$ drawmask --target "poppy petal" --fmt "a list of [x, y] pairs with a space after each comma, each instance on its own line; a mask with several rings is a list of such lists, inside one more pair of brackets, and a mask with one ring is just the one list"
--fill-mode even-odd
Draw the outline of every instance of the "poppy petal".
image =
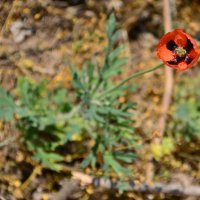
[[175, 29], [174, 33], [175, 31], [175, 36], [174, 40], [176, 44], [180, 47], [185, 47], [187, 44], [187, 37], [185, 33], [180, 29]]
[[159, 43], [158, 46], [159, 48], [159, 44], [160, 46], [165, 45], [170, 41], [174, 41], [174, 39], [176, 35], [177, 34], [173, 32], [169, 32], [166, 34], [161, 38]]
[[198, 52], [199, 51], [192, 50], [189, 55], [189, 56], [192, 60], [190, 64], [188, 64], [188, 68], [192, 67], [198, 60], [200, 55]]
[[178, 71], [183, 71], [188, 69], [188, 67], [187, 63], [183, 62], [180, 62], [178, 65]]
[[157, 50], [157, 56], [161, 59], [165, 61], [170, 61], [174, 59], [175, 57], [174, 53], [171, 51], [165, 48], [167, 47], [164, 46], [162, 47], [160, 47], [158, 52]]
[[195, 59], [193, 58], [198, 57], [199, 54], [198, 51], [197, 51], [193, 49], [192, 49], [188, 55], [191, 59]]
[[178, 65], [176, 64], [172, 64], [169, 62], [164, 62], [166, 65], [174, 69], [178, 69]]

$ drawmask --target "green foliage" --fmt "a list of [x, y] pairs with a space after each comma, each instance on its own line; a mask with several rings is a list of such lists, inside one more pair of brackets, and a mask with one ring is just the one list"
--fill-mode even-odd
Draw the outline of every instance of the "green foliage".
[[59, 171], [62, 169], [61, 164], [60, 166], [57, 162], [63, 161], [63, 156], [60, 155], [55, 153], [51, 153], [45, 152], [41, 149], [38, 149], [36, 153], [34, 155], [33, 159], [42, 163], [43, 166], [52, 170]]
[[[134, 146], [136, 138], [133, 133], [134, 133], [132, 115], [129, 111], [134, 109], [135, 104], [131, 102], [119, 103], [118, 98], [123, 95], [126, 90], [128, 90], [128, 86], [123, 86], [105, 96], [103, 95], [105, 91], [109, 91], [116, 83], [112, 82], [112, 77], [119, 75], [122, 71], [122, 65], [126, 64], [127, 58], [120, 56], [125, 47], [123, 44], [118, 44], [119, 33], [116, 29], [116, 21], [114, 15], [111, 15], [108, 20], [107, 27], [108, 45], [105, 51], [105, 57], [103, 67], [94, 66], [94, 64], [90, 62], [79, 73], [72, 68], [73, 76], [73, 83], [74, 87], [78, 92], [78, 97], [82, 104], [82, 112], [80, 112], [81, 116], [91, 124], [91, 130], [88, 132], [95, 142], [95, 143], [88, 157], [83, 161], [82, 166], [85, 167], [91, 164], [94, 168], [97, 163], [100, 164], [97, 158], [97, 155], [101, 155], [103, 162], [102, 167], [107, 175], [110, 169], [112, 169], [119, 175], [122, 174], [131, 174], [131, 170], [122, 166], [120, 162], [128, 163], [132, 162], [134, 158], [131, 152], [125, 151], [117, 152], [116, 149], [119, 146], [126, 146], [129, 151], [129, 146]], [[98, 69], [98, 71], [94, 70]]]
[[[79, 135], [84, 145], [88, 140], [92, 141], [93, 146], [88, 146], [85, 151], [88, 155], [82, 162], [83, 167], [91, 166], [94, 168], [101, 167], [108, 176], [111, 170], [117, 173], [120, 177], [131, 175], [131, 171], [126, 165], [132, 163], [135, 157], [134, 148], [139, 147], [136, 143], [137, 138], [134, 133], [133, 120], [133, 109], [135, 109], [135, 103], [127, 101], [121, 102], [118, 99], [130, 88], [129, 85], [122, 86], [104, 95], [106, 91], [110, 91], [115, 85], [113, 78], [119, 75], [123, 71], [122, 65], [126, 64], [127, 58], [121, 56], [125, 46], [118, 41], [120, 35], [116, 28], [116, 21], [114, 15], [111, 15], [108, 20], [106, 30], [108, 38], [108, 44], [105, 50], [105, 58], [102, 66], [96, 65], [90, 61], [78, 71], [71, 65], [72, 81], [72, 91], [68, 92], [64, 87], [58, 87], [52, 90], [48, 90], [46, 80], [38, 83], [23, 78], [18, 81], [16, 92], [17, 105], [15, 111], [18, 117], [16, 124], [23, 134], [22, 138], [27, 147], [33, 154], [33, 158], [37, 161], [41, 162], [43, 166], [57, 171], [61, 169], [60, 162], [64, 162], [64, 155], [59, 154], [59, 149], [70, 142], [75, 140], [75, 136]], [[14, 105], [12, 100], [4, 93], [5, 99], [10, 99], [10, 104]], [[131, 93], [137, 88], [131, 85]], [[8, 119], [14, 113], [10, 112]], [[6, 108], [10, 107], [6, 104]]]
[[[173, 119], [169, 124], [168, 130], [176, 135], [176, 137], [185, 139], [186, 141], [190, 141], [192, 140], [200, 137], [200, 94], [199, 83], [200, 85], [199, 78], [200, 74], [195, 74], [197, 75], [193, 75], [193, 77], [192, 82], [190, 79], [182, 77], [181, 81], [176, 87], [175, 108], [175, 114], [173, 117]], [[187, 89], [190, 88], [189, 90]]]
[[200, 136], [200, 104], [194, 99], [188, 99], [188, 101], [180, 104], [181, 105], [177, 106], [176, 118], [179, 120], [181, 125], [179, 125], [178, 129], [180, 130], [186, 139], [187, 140], [189, 140], [193, 138], [198, 137]]
[[[131, 174], [131, 170], [120, 165], [118, 161], [117, 163], [117, 158], [120, 159], [115, 155], [117, 155], [116, 153], [114, 154], [110, 152], [105, 152], [104, 157], [105, 162], [104, 167], [105, 171], [107, 171], [107, 169], [109, 166], [112, 167], [112, 168], [116, 173], [120, 175], [120, 174], [123, 175], [129, 175]], [[122, 160], [126, 162], [127, 160], [126, 161], [125, 156], [123, 156], [120, 158], [125, 157]]]
[[51, 169], [58, 170], [59, 168], [55, 163], [60, 156], [55, 153], [53, 153], [59, 146], [64, 144], [69, 133], [71, 135], [68, 131], [69, 127], [66, 122], [59, 118], [59, 114], [70, 112], [71, 106], [66, 102], [67, 91], [63, 88], [57, 88], [51, 91], [47, 90], [47, 83], [44, 81], [37, 83], [32, 82], [25, 78], [23, 78], [18, 81], [17, 90], [18, 105], [17, 110], [20, 120], [17, 121], [17, 127], [22, 131], [23, 135], [23, 139], [27, 146], [29, 151], [31, 151], [35, 154], [34, 157], [35, 158], [43, 163], [45, 167], [47, 167]]
[[15, 104], [13, 100], [6, 92], [3, 88], [0, 88], [0, 120], [4, 120], [9, 121], [13, 118], [13, 114], [15, 113], [16, 108]]

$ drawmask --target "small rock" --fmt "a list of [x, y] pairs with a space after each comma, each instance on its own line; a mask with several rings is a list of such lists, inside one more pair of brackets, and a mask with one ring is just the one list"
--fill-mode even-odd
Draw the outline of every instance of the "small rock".
[[33, 29], [31, 28], [27, 25], [22, 20], [18, 20], [14, 22], [11, 26], [10, 30], [13, 36], [14, 41], [17, 43], [19, 43], [23, 41], [29, 36], [33, 34]]

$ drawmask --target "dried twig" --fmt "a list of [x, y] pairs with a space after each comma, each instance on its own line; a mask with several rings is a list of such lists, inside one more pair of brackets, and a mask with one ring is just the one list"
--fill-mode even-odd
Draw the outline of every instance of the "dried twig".
[[[163, 136], [166, 124], [167, 116], [169, 108], [171, 102], [173, 86], [173, 72], [171, 68], [167, 67], [165, 69], [165, 84], [163, 97], [162, 104], [162, 111], [160, 121], [159, 123], [160, 127], [160, 135], [162, 139], [162, 135]], [[164, 23], [165, 33], [170, 32], [172, 28], [171, 12], [170, 7], [170, 0], [163, 0], [164, 5], [163, 9]], [[159, 140], [156, 142], [160, 142], [160, 138]]]
[[[173, 72], [171, 68], [167, 67], [165, 69], [165, 80], [164, 91], [162, 101], [162, 109], [161, 116], [159, 122], [159, 137], [156, 137], [153, 142], [153, 143], [157, 144], [161, 144], [160, 143], [164, 134], [166, 123], [169, 107], [171, 102], [173, 87], [174, 78], [173, 77]], [[170, 0], [163, 0], [163, 9], [164, 25], [165, 33], [170, 32], [172, 28], [172, 23], [170, 5]], [[153, 159], [152, 155], [150, 155], [149, 158], [150, 162], [148, 163], [146, 172], [147, 180], [147, 181], [151, 182], [154, 176], [154, 166], [152, 161]]]
[[[142, 192], [149, 193], [163, 193], [178, 196], [200, 196], [200, 187], [199, 185], [195, 185], [189, 184], [191, 185], [185, 185], [180, 182], [172, 182], [167, 184], [163, 183], [157, 183], [153, 185], [149, 185], [145, 183], [143, 183], [139, 185], [134, 182], [130, 181], [129, 183], [129, 187], [126, 191]], [[115, 189], [116, 187], [116, 183], [109, 179], [100, 177], [95, 177], [85, 174], [81, 172], [72, 171], [72, 173], [73, 179], [78, 180], [83, 184], [87, 185], [92, 184], [96, 187], [101, 187], [109, 189]]]
[[[173, 181], [169, 183], [160, 183], [160, 182], [153, 184], [148, 184], [144, 182], [140, 184], [136, 183], [136, 182], [131, 180], [127, 182], [129, 186], [124, 190], [127, 191], [133, 192], [150, 193], [157, 194], [162, 193], [170, 195], [179, 197], [188, 196], [193, 196], [200, 197], [200, 186], [192, 183], [192, 179], [187, 175], [183, 174], [178, 174], [174, 176], [174, 181]], [[117, 189], [118, 181], [112, 181], [111, 179], [104, 177], [97, 177], [83, 173], [83, 172], [77, 170], [70, 167], [68, 168], [65, 167], [64, 171], [70, 171], [72, 176], [72, 180], [65, 180], [63, 181], [61, 189], [56, 193], [51, 194], [47, 194], [48, 198], [51, 200], [61, 200], [68, 199], [72, 194], [80, 189], [80, 185], [84, 187], [87, 187], [88, 185], [92, 185], [95, 187], [101, 187], [107, 189]]]
[[24, 73], [22, 74], [29, 78], [33, 80], [35, 80], [35, 79], [31, 73], [24, 67], [17, 63], [17, 62], [14, 57], [9, 57], [9, 59], [15, 66], [16, 67], [22, 72], [20, 73]]
[[61, 200], [65, 200], [69, 198], [73, 193], [79, 190], [79, 181], [73, 180], [64, 180], [62, 184], [63, 186], [60, 191], [53, 195], [52, 194], [52, 198], [50, 199], [54, 200], [52, 199]]
[[7, 31], [9, 23], [10, 23], [12, 17], [15, 10], [17, 3], [18, 5], [19, 0], [14, 0], [13, 2], [10, 10], [4, 24], [3, 25], [2, 29], [1, 27], [0, 36], [0, 42], [2, 38], [4, 33], [6, 32], [4, 31]]
[[[1, 148], [12, 143], [13, 142], [17, 139], [17, 136], [12, 136], [14, 137], [11, 137], [1, 142], [0, 143], [0, 148]], [[0, 134], [1, 134], [1, 133], [0, 132]]]
[[24, 190], [28, 187], [33, 180], [33, 178], [34, 180], [36, 176], [41, 173], [42, 170], [42, 166], [38, 165], [39, 166], [36, 166], [33, 170], [31, 174], [26, 181], [22, 184], [21, 189]]
[[2, 196], [0, 196], [0, 200], [7, 200]]

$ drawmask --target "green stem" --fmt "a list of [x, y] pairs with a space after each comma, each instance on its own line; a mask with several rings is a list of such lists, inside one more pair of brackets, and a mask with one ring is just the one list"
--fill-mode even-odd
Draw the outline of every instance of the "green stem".
[[116, 90], [126, 83], [127, 82], [133, 78], [135, 78], [144, 74], [155, 70], [164, 66], [164, 63], [161, 63], [157, 65], [145, 70], [142, 70], [138, 72], [132, 74], [120, 82], [120, 83], [104, 92], [97, 96], [97, 99], [101, 99], [101, 98], [106, 96], [112, 92]]

